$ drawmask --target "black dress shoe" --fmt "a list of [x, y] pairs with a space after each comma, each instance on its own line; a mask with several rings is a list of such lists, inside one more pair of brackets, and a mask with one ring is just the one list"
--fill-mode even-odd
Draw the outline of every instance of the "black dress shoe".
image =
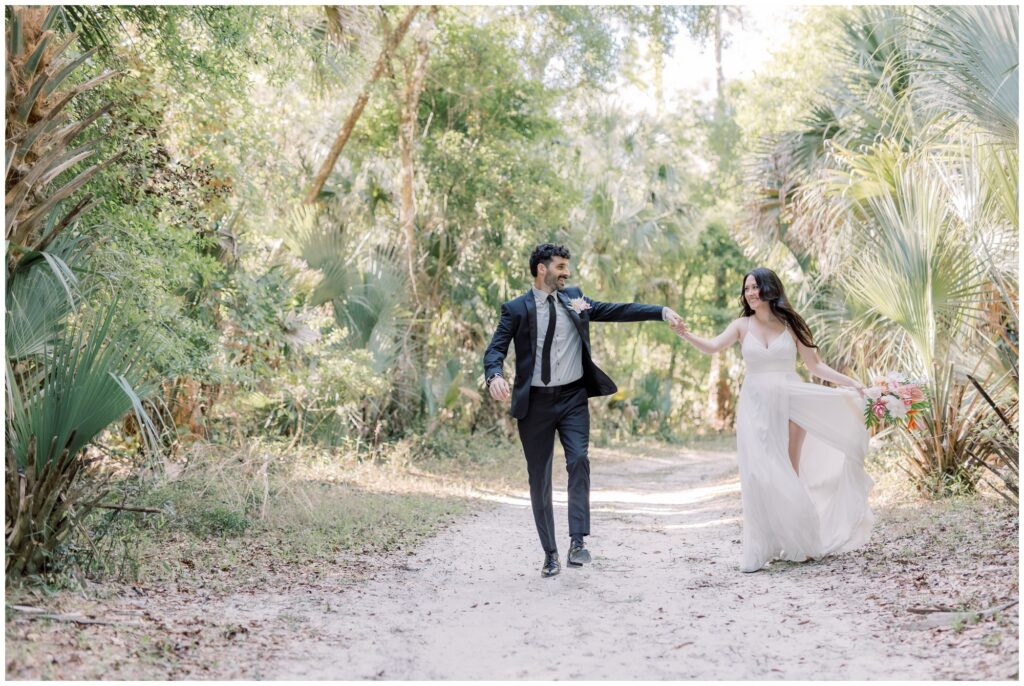
[[541, 572], [542, 577], [551, 577], [560, 573], [560, 564], [558, 560], [558, 556], [557, 551], [546, 553], [545, 560]]
[[582, 542], [573, 540], [570, 546], [567, 558], [568, 565], [577, 567], [592, 561], [591, 555]]

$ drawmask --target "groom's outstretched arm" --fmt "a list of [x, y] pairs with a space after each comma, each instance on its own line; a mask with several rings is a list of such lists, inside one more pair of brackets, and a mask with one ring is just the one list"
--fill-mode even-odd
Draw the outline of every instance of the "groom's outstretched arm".
[[675, 312], [665, 306], [634, 303], [614, 303], [595, 301], [583, 296], [590, 305], [589, 317], [591, 321], [628, 322], [659, 320], [667, 320], [679, 319]]

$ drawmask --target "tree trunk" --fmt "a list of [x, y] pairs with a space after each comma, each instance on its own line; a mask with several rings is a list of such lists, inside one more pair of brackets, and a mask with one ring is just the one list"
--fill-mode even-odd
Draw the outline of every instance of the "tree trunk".
[[660, 430], [667, 433], [670, 431], [669, 423], [671, 411], [671, 400], [678, 353], [680, 348], [679, 339], [677, 338], [671, 342], [671, 351], [670, 363], [667, 375], [666, 383], [667, 387], [666, 393], [669, 399], [669, 403], [670, 411], [663, 414], [661, 418], [660, 426]]
[[316, 200], [353, 130], [367, 103], [371, 88], [384, 71], [391, 54], [399, 45], [420, 8], [419, 6], [412, 6], [395, 29], [385, 40], [381, 53], [362, 91], [354, 104], [324, 162], [315, 177], [312, 185], [305, 199], [305, 203], [312, 203]]
[[[709, 423], [717, 432], [729, 427], [732, 407], [731, 389], [727, 372], [728, 366], [726, 358], [727, 350], [712, 356], [708, 382], [708, 413]], [[721, 309], [727, 306], [726, 289], [723, 275], [717, 273], [714, 278], [714, 291], [717, 295], [715, 305]]]
[[[418, 33], [415, 52], [404, 65], [402, 82], [393, 77], [399, 114], [398, 139], [400, 158], [399, 220], [404, 241], [408, 281], [416, 313], [401, 345], [406, 354], [402, 356], [395, 372], [397, 392], [394, 410], [396, 425], [404, 425], [423, 411], [422, 380], [427, 372], [430, 319], [421, 314], [433, 308], [424, 298], [425, 284], [421, 284], [418, 272], [419, 254], [415, 189], [415, 155], [419, 105], [426, 79], [430, 35], [438, 10], [438, 6], [432, 6]], [[427, 428], [431, 430], [437, 425], [432, 422]]]
[[708, 423], [715, 431], [720, 430], [719, 415], [718, 391], [721, 368], [720, 354], [711, 355], [709, 375], [707, 401], [708, 411], [707, 411]]
[[734, 425], [735, 403], [732, 385], [728, 373], [729, 363], [733, 354], [729, 350], [721, 352], [722, 360], [719, 372], [717, 395], [717, 415], [716, 420], [720, 431], [729, 430]]
[[722, 49], [723, 45], [722, 32], [722, 6], [715, 6], [715, 49], [716, 71], [716, 89], [717, 99], [720, 106], [723, 101], [724, 91], [724, 76], [722, 66]]
[[659, 117], [664, 114], [664, 64], [665, 60], [664, 49], [664, 20], [661, 6], [654, 6], [654, 35], [651, 44], [654, 72], [654, 83], [655, 89], [656, 111]]
[[418, 118], [419, 101], [424, 87], [429, 50], [429, 42], [428, 33], [438, 10], [435, 5], [430, 11], [428, 20], [421, 29], [417, 42], [417, 48], [414, 65], [406, 79], [401, 105], [401, 120], [399, 126], [399, 144], [401, 161], [400, 184], [400, 222], [405, 239], [408, 273], [415, 303], [420, 304], [416, 264], [418, 257], [418, 244], [416, 232], [416, 204], [414, 190], [415, 169], [414, 162], [415, 135]]

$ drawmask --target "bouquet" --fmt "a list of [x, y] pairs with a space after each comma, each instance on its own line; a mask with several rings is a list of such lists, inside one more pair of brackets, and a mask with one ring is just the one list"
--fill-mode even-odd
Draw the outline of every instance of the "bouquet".
[[909, 431], [917, 428], [915, 417], [930, 406], [925, 393], [925, 388], [922, 382], [909, 380], [906, 376], [892, 371], [884, 378], [875, 380], [874, 384], [865, 390], [865, 425], [869, 428], [880, 426], [905, 426]]

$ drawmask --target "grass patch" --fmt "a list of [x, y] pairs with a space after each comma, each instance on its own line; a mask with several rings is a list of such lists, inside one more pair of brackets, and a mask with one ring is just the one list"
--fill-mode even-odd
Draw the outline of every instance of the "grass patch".
[[503, 491], [522, 490], [528, 483], [526, 461], [519, 440], [510, 441], [500, 436], [488, 435], [478, 436], [456, 435], [438, 435], [428, 438], [418, 438], [412, 452], [416, 456], [411, 465], [415, 472], [452, 484], [460, 483], [469, 488]]
[[218, 506], [208, 510], [200, 510], [190, 521], [190, 531], [197, 536], [233, 536], [242, 535], [253, 523], [241, 513], [228, 508]]
[[360, 556], [410, 548], [464, 511], [469, 501], [448, 490], [415, 485], [417, 480], [405, 473], [405, 446], [390, 460], [368, 460], [338, 451], [289, 450], [285, 444], [253, 444], [240, 453], [210, 446], [197, 447], [186, 465], [148, 482], [124, 482], [116, 500], [160, 510], [159, 515], [106, 510], [97, 511], [88, 523], [94, 544], [68, 547], [68, 570], [79, 576], [142, 584], [176, 583], [178, 587], [196, 585], [219, 591], [265, 583], [281, 573], [317, 576], [326, 568]]

